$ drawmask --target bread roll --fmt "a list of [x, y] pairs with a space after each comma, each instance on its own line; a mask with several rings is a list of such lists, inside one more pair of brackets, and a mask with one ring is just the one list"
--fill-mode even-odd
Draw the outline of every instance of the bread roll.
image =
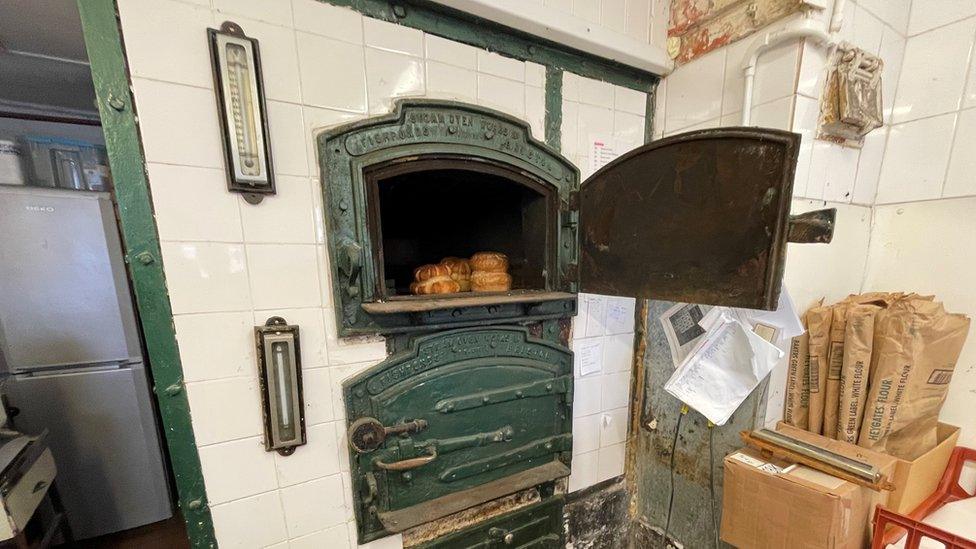
[[468, 259], [453, 257], [448, 257], [441, 260], [441, 264], [449, 267], [451, 272], [450, 277], [459, 284], [461, 292], [466, 292], [471, 290], [471, 285], [470, 278], [472, 269]]
[[413, 294], [418, 295], [443, 294], [448, 293], [456, 293], [460, 291], [460, 285], [449, 277], [438, 277], [436, 278], [427, 280], [420, 282], [415, 282], [410, 285], [410, 289]]
[[497, 252], [478, 252], [473, 255], [470, 260], [470, 264], [473, 272], [480, 271], [506, 273], [510, 264], [506, 255]]
[[413, 273], [415, 282], [422, 282], [440, 277], [445, 277], [449, 279], [451, 274], [451, 270], [449, 266], [441, 264], [426, 264], [414, 269]]
[[512, 282], [512, 278], [509, 274], [502, 272], [489, 272], [475, 270], [471, 276], [471, 291], [507, 291], [511, 289]]

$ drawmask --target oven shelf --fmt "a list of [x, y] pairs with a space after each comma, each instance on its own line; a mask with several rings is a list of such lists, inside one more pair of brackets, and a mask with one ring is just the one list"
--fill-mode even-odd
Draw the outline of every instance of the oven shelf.
[[457, 308], [512, 304], [537, 303], [571, 299], [575, 299], [577, 294], [565, 292], [534, 290], [516, 290], [505, 292], [488, 292], [444, 294], [440, 294], [433, 296], [396, 296], [385, 301], [366, 303], [361, 304], [364, 311], [370, 314], [389, 314], [414, 313]]

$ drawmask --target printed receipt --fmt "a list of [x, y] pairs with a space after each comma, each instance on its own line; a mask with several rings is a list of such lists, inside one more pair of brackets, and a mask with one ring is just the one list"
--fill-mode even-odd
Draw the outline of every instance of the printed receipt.
[[723, 314], [717, 326], [707, 335], [705, 340], [682, 362], [665, 385], [665, 390], [703, 415], [716, 425], [724, 425], [739, 406], [769, 373], [783, 355], [782, 351], [743, 325], [739, 320]]

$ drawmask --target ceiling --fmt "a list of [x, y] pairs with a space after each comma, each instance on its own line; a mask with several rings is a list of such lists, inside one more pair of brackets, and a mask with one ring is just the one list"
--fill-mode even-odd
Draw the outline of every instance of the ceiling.
[[0, 80], [4, 81], [0, 89], [0, 100], [6, 109], [12, 105], [29, 104], [34, 110], [41, 109], [95, 112], [95, 98], [76, 0], [0, 0]]

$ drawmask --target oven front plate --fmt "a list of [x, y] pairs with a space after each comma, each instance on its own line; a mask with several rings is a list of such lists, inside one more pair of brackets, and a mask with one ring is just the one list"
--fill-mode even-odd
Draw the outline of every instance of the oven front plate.
[[344, 383], [347, 410], [350, 459], [360, 537], [364, 541], [421, 524], [504, 495], [569, 475], [572, 449], [573, 360], [569, 349], [531, 336], [523, 326], [456, 330], [415, 338], [411, 347]]

